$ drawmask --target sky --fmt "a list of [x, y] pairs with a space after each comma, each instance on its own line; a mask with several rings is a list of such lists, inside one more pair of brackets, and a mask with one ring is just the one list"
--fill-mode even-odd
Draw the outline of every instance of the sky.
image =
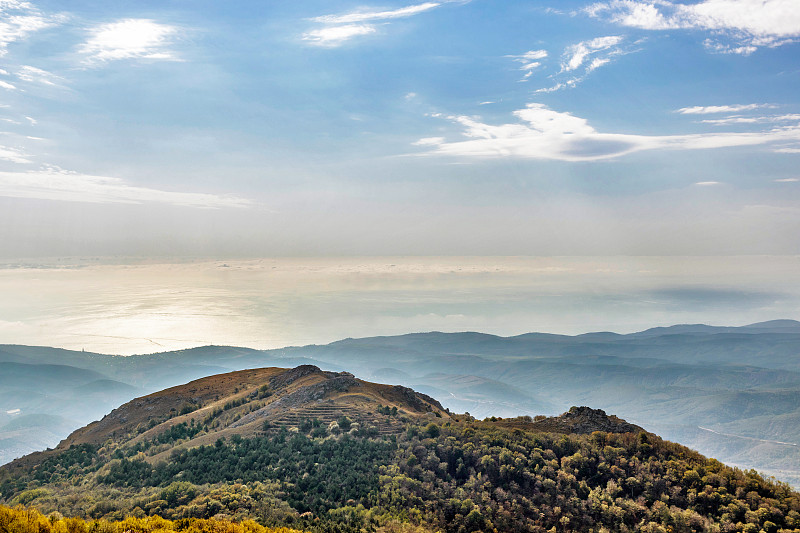
[[698, 2], [615, 0], [550, 2], [469, 0], [417, 2], [263, 1], [0, 1], [0, 255], [3, 259], [72, 256], [326, 257], [399, 255], [470, 256], [646, 256], [749, 255], [792, 256], [800, 253], [800, 9], [796, 0], [706, 0]]

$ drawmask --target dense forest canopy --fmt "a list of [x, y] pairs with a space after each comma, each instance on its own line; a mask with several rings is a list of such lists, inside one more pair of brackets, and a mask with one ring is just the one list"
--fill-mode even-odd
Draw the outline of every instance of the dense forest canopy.
[[263, 525], [346, 531], [373, 530], [392, 524], [456, 533], [482, 531], [621, 531], [684, 532], [704, 531], [770, 533], [800, 529], [800, 496], [784, 484], [764, 479], [755, 472], [736, 469], [646, 432], [573, 434], [546, 433], [520, 429], [525, 420], [409, 422], [401, 434], [377, 436], [361, 431], [319, 433], [319, 425], [310, 421], [299, 428], [270, 428], [251, 438], [218, 439], [215, 444], [174, 451], [168, 460], [152, 463], [141, 450], [129, 455], [124, 447], [74, 446], [17, 476], [6, 476], [0, 487], [4, 504], [33, 506], [43, 512], [110, 520], [153, 517], [175, 520], [219, 518], [257, 521]]

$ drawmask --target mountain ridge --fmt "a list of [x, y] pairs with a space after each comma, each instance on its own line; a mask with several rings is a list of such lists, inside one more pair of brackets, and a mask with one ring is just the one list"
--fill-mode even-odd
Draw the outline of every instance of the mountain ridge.
[[[126, 386], [104, 388], [78, 382], [61, 392], [37, 380], [33, 366], [25, 389], [0, 391], [0, 463], [31, 451], [54, 445], [67, 436], [61, 426], [12, 434], [3, 433], [2, 426], [17, 416], [8, 412], [52, 415], [75, 421], [72, 430], [100, 417], [129, 399], [202, 377], [246, 368], [283, 367], [312, 364], [331, 372], [355, 369], [359, 378], [369, 381], [388, 381], [434, 395], [454, 412], [469, 412], [476, 416], [556, 415], [574, 405], [589, 405], [618, 414], [651, 430], [725, 460], [769, 472], [800, 486], [800, 452], [791, 449], [749, 445], [740, 439], [697, 433], [700, 426], [723, 433], [800, 444], [790, 425], [771, 424], [762, 414], [764, 405], [772, 405], [769, 414], [787, 421], [798, 419], [800, 409], [783, 398], [800, 391], [800, 334], [794, 333], [798, 321], [782, 320], [731, 328], [708, 326], [708, 333], [676, 335], [675, 330], [651, 330], [649, 335], [598, 333], [569, 336], [538, 334], [504, 337], [475, 333], [437, 333], [341, 340], [330, 344], [264, 350], [211, 346], [178, 351], [125, 357], [26, 347], [0, 347], [0, 361], [75, 365], [99, 373]], [[736, 392], [743, 407], [728, 414], [721, 406]]]
[[154, 517], [176, 520], [179, 529], [199, 520], [257, 520], [263, 525], [301, 527], [315, 532], [398, 531], [461, 533], [488, 531], [604, 531], [747, 531], [745, 522], [767, 532], [800, 529], [800, 495], [785, 486], [707, 458], [600, 409], [577, 405], [557, 416], [490, 417], [483, 420], [445, 410], [437, 400], [406, 387], [362, 381], [349, 372], [331, 372], [312, 365], [250, 369], [211, 376], [134, 399], [70, 435], [53, 450], [35, 453], [0, 467], [0, 505], [28, 504], [42, 512], [105, 520]]

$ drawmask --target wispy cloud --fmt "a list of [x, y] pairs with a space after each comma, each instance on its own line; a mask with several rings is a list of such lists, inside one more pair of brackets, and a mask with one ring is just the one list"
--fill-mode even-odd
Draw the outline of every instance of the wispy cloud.
[[567, 47], [564, 53], [564, 60], [562, 63], [562, 71], [574, 71], [583, 65], [589, 57], [618, 45], [624, 39], [620, 36], [605, 36], [581, 42]]
[[738, 104], [736, 105], [699, 106], [686, 107], [678, 109], [677, 112], [681, 114], [708, 114], [733, 113], [768, 108], [776, 108], [775, 104]]
[[800, 114], [793, 113], [785, 114], [759, 115], [752, 115], [745, 114], [748, 112], [767, 109], [777, 109], [777, 105], [765, 103], [755, 103], [751, 104], [720, 105], [708, 106], [694, 106], [681, 108], [676, 110], [677, 113], [687, 115], [704, 115], [729, 114], [721, 118], [704, 118], [700, 122], [706, 124], [711, 124], [719, 126], [774, 123], [789, 122], [800, 122]]
[[444, 137], [429, 137], [420, 139], [411, 144], [417, 146], [437, 146], [442, 144], [446, 141]]
[[548, 56], [548, 51], [539, 49], [541, 50], [532, 50], [520, 55], [512, 55], [506, 56], [515, 59], [513, 60], [522, 64], [518, 69], [525, 73], [522, 79], [527, 80], [533, 74], [534, 70], [540, 67], [542, 63], [540, 61]]
[[[242, 208], [250, 205], [251, 201], [239, 197], [202, 193], [168, 191], [132, 185], [121, 179], [109, 177], [88, 175], [65, 171], [58, 168], [48, 168], [40, 171], [20, 172], [0, 172], [0, 196], [76, 202], [122, 204], [160, 203], [187, 207], [212, 209], [225, 208]], [[0, 158], [3, 153], [0, 147]]]
[[379, 11], [361, 10], [348, 13], [332, 15], [325, 15], [313, 18], [311, 20], [324, 26], [308, 31], [302, 35], [302, 39], [313, 45], [332, 48], [340, 46], [355, 37], [371, 34], [377, 32], [376, 22], [385, 23], [390, 20], [411, 17], [441, 6], [444, 2], [426, 2], [393, 10], [385, 10]]
[[32, 33], [57, 24], [62, 20], [62, 16], [50, 16], [43, 13], [28, 2], [17, 0], [0, 0], [0, 56], [6, 55], [8, 46], [12, 43], [22, 40]]
[[776, 179], [773, 181], [780, 183], [791, 183], [800, 182], [800, 178], [784, 178], [782, 179]]
[[177, 27], [156, 22], [149, 19], [126, 19], [100, 25], [91, 30], [89, 39], [77, 49], [85, 56], [84, 64], [93, 65], [110, 61], [130, 59], [165, 60], [179, 60], [178, 56], [170, 47], [172, 40], [179, 32]]
[[17, 77], [21, 80], [32, 83], [37, 83], [55, 87], [60, 85], [65, 79], [45, 70], [35, 67], [23, 64], [17, 72]]
[[39, 84], [54, 87], [63, 87], [64, 78], [39, 68], [27, 65], [23, 65], [12, 72], [4, 69], [0, 69], [0, 74], [13, 81], [14, 83], [9, 82], [11, 81], [0, 80], [0, 88], [4, 88], [10, 90], [16, 90], [20, 88], [17, 84], [21, 82]]
[[355, 23], [378, 20], [383, 20], [409, 17], [432, 9], [440, 6], [441, 2], [428, 2], [405, 7], [394, 10], [382, 11], [360, 11], [337, 15], [327, 15], [316, 17], [311, 20], [327, 24], [344, 24]]
[[733, 116], [717, 119], [705, 119], [701, 121], [702, 123], [718, 125], [750, 124], [767, 123], [792, 122], [800, 121], [800, 114], [785, 114], [783, 115], [773, 115], [749, 117], [741, 116]]
[[692, 29], [711, 31], [711, 36], [704, 41], [704, 45], [711, 51], [722, 53], [749, 54], [761, 47], [774, 47], [793, 42], [800, 37], [800, 11], [795, 0], [706, 0], [691, 4], [676, 3], [668, 0], [613, 0], [591, 4], [582, 11], [593, 17], [602, 18], [621, 25], [649, 30]]
[[513, 113], [519, 121], [515, 123], [496, 125], [484, 124], [474, 117], [455, 116], [447, 117], [463, 127], [463, 135], [468, 139], [449, 142], [435, 138], [423, 139], [416, 144], [431, 148], [424, 154], [490, 158], [505, 157], [570, 161], [589, 161], [609, 159], [647, 150], [694, 150], [744, 146], [752, 146], [784, 143], [775, 151], [791, 149], [800, 142], [800, 124], [756, 132], [740, 133], [716, 133], [658, 136], [598, 132], [584, 119], [565, 112], [554, 111], [539, 103], [533, 103]]
[[4, 146], [0, 146], [0, 160], [8, 161], [15, 163], [29, 163], [31, 162], [28, 158], [27, 154], [15, 148]]
[[597, 69], [611, 62], [615, 56], [631, 53], [632, 49], [627, 48], [622, 46], [625, 39], [621, 36], [614, 35], [600, 37], [580, 42], [567, 46], [561, 55], [560, 70], [549, 77], [557, 81], [554, 85], [536, 90], [540, 93], [546, 93], [574, 87], [584, 80], [591, 73]]
[[326, 47], [337, 47], [349, 40], [355, 37], [375, 33], [376, 29], [372, 25], [362, 24], [349, 24], [345, 25], [325, 27], [309, 31], [303, 35], [303, 39], [314, 45]]

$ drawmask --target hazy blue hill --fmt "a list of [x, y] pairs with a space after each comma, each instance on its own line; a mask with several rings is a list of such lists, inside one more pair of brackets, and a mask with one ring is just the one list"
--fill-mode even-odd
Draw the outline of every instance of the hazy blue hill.
[[141, 392], [136, 387], [110, 379], [100, 379], [95, 381], [94, 381], [73, 389], [74, 392], [84, 394], [94, 394], [123, 393], [128, 394]]
[[103, 374], [86, 369], [57, 364], [30, 364], [10, 362], [0, 362], [0, 388], [33, 389], [45, 388], [49, 390], [59, 390], [105, 378]]
[[28, 429], [38, 429], [44, 427], [52, 428], [53, 432], [68, 430], [74, 423], [74, 421], [57, 416], [42, 414], [33, 414], [29, 415], [22, 415], [15, 417], [9, 422], [4, 425], [0, 426], [3, 431], [16, 431]]
[[780, 320], [775, 320], [756, 323], [745, 326], [739, 329], [760, 333], [772, 332], [773, 333], [800, 333], [800, 321], [785, 319], [778, 319]]
[[535, 393], [527, 392], [503, 382], [472, 375], [460, 375], [437, 373], [414, 380], [412, 388], [439, 398], [447, 398], [447, 405], [456, 412], [468, 411], [474, 416], [481, 418], [488, 416], [516, 416], [522, 413], [550, 413], [558, 410], [557, 406], [547, 398]]
[[630, 337], [651, 337], [680, 334], [683, 335], [706, 335], [726, 333], [739, 333], [758, 334], [767, 333], [790, 334], [800, 334], [800, 322], [793, 320], [783, 319], [762, 322], [738, 327], [720, 326], [711, 326], [703, 324], [688, 324], [651, 328], [641, 332], [634, 333], [627, 335]]
[[64, 436], [80, 425], [77, 421], [60, 416], [38, 413], [40, 414], [23, 414], [7, 419], [5, 423], [0, 422], [0, 458], [4, 458], [6, 462], [10, 460], [36, 451], [55, 446]]
[[410, 374], [394, 368], [381, 368], [371, 372], [371, 378], [377, 381], [388, 383], [394, 383], [398, 380], [402, 381], [410, 378]]
[[[800, 321], [778, 320], [737, 327], [681, 325], [622, 335], [605, 331], [574, 336], [534, 333], [505, 337], [472, 332], [456, 333], [437, 332], [343, 340], [326, 345], [297, 346], [265, 351], [223, 346], [210, 346], [173, 352], [123, 357], [38, 347], [0, 346], [0, 364], [70, 365], [69, 375], [82, 380], [71, 385], [77, 391], [87, 383], [110, 378], [148, 393], [208, 375], [248, 368], [313, 364], [332, 371], [351, 370], [361, 377], [416, 387], [443, 399], [446, 406], [479, 415], [556, 414], [577, 403], [599, 407], [718, 458], [739, 464], [782, 471], [784, 478], [800, 482], [800, 463], [786, 446], [769, 447], [754, 438], [799, 443], [795, 413], [800, 392]], [[91, 409], [79, 415], [63, 411], [49, 398], [54, 372], [42, 367], [42, 381], [26, 382], [33, 387], [11, 394], [7, 388], [0, 389], [0, 401], [15, 409], [13, 394], [23, 394], [39, 407], [52, 406], [52, 412], [85, 423], [97, 412]], [[106, 411], [133, 397], [133, 390], [119, 387], [119, 396], [99, 392], [82, 395]], [[701, 430], [700, 426], [732, 434], [726, 437]], [[81, 407], [78, 394], [65, 404]], [[101, 375], [84, 375], [83, 370]]]
[[730, 421], [719, 422], [709, 426], [716, 431], [754, 438], [785, 441], [796, 444], [800, 441], [800, 404], [794, 403], [795, 410], [773, 414], [764, 414], [743, 418], [735, 418]]

